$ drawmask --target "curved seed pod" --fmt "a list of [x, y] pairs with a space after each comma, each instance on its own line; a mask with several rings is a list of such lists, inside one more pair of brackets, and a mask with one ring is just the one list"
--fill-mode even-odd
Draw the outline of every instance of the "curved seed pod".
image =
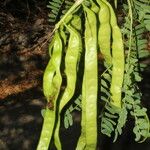
[[81, 31], [82, 27], [81, 18], [77, 15], [73, 15], [73, 18], [71, 22], [71, 26], [76, 29], [76, 30]]
[[85, 141], [85, 149], [89, 150], [90, 149], [95, 150], [97, 145], [97, 103], [98, 83], [98, 73], [97, 54], [97, 22], [95, 13], [91, 10], [85, 6], [84, 5], [85, 16], [86, 14], [85, 25], [85, 62], [84, 73], [82, 89], [82, 125], [81, 138], [80, 136], [79, 141], [76, 149], [79, 150], [81, 146], [82, 147], [84, 148], [83, 142], [84, 143]]
[[62, 42], [61, 40], [58, 32], [57, 31], [54, 37], [55, 39], [53, 46], [53, 51], [52, 56], [45, 70], [43, 80], [43, 91], [46, 98], [49, 103], [49, 98], [51, 98], [53, 94], [52, 94], [55, 89], [55, 84], [53, 83], [53, 79], [55, 75], [55, 73], [58, 74], [55, 72], [58, 72], [58, 67], [60, 67], [62, 47]]
[[52, 111], [47, 108], [45, 111], [44, 118], [44, 120], [41, 134], [39, 142], [37, 148], [37, 150], [48, 150], [48, 149], [52, 135], [53, 128], [52, 130], [51, 127], [51, 123], [54, 122], [55, 118], [52, 112]]
[[48, 64], [45, 71], [44, 76], [43, 85], [44, 93], [47, 99], [48, 103], [44, 118], [44, 121], [40, 138], [37, 150], [47, 150], [49, 146], [52, 136], [54, 128], [55, 120], [56, 106], [56, 102], [59, 94], [62, 81], [62, 79], [60, 71], [60, 66], [62, 54], [62, 42], [61, 40], [58, 32], [56, 32], [55, 35], [55, 39], [54, 44], [53, 51], [51, 59]]
[[55, 131], [54, 136], [54, 141], [57, 148], [58, 149], [60, 150], [61, 148], [61, 143], [59, 137], [60, 119], [60, 115], [62, 110], [69, 101], [70, 101], [74, 94], [76, 85], [77, 73], [77, 67], [79, 59], [79, 52], [81, 52], [82, 47], [82, 43], [80, 34], [72, 27], [70, 25], [66, 26], [70, 34], [69, 40], [68, 42], [68, 46], [66, 51], [65, 62], [65, 71], [67, 79], [67, 85], [61, 99], [60, 100], [59, 106], [58, 121]]
[[84, 83], [85, 85], [85, 77], [83, 80], [82, 87], [82, 102], [81, 100], [82, 106], [82, 111], [81, 126], [81, 134], [78, 141], [77, 145], [76, 150], [84, 150], [86, 146], [86, 123], [85, 125], [86, 121], [86, 114], [85, 110], [86, 108], [85, 93], [85, 86], [83, 86]]
[[[82, 24], [81, 17], [77, 15], [73, 15], [73, 18], [71, 22], [71, 26], [74, 28], [80, 33], [82, 32]], [[80, 60], [81, 55], [82, 51], [82, 50], [81, 48], [78, 54], [80, 54], [78, 56], [78, 60], [79, 60]], [[78, 62], [77, 67], [77, 72], [79, 69], [79, 61]]]
[[99, 16], [100, 25], [98, 33], [98, 42], [100, 50], [108, 66], [110, 66], [112, 63], [111, 48], [110, 49], [111, 45], [111, 32], [110, 17], [110, 11], [108, 6], [101, 0], [97, 0], [97, 4], [98, 3], [100, 7]]
[[64, 26], [62, 24], [60, 27], [59, 33], [60, 31], [60, 35], [61, 37], [63, 42], [63, 46], [65, 46], [67, 42], [67, 37], [64, 30]]
[[124, 74], [124, 64], [125, 66], [124, 57], [124, 48], [123, 44], [121, 31], [117, 24], [117, 20], [113, 9], [111, 5], [105, 0], [103, 0], [108, 6], [110, 10], [111, 18], [112, 36], [113, 40], [112, 45], [112, 62], [113, 66], [112, 73], [112, 81], [110, 90], [112, 95], [112, 99], [111, 103], [116, 106], [120, 108], [121, 108], [121, 97], [122, 89]]
[[99, 8], [96, 3], [92, 0], [90, 0], [91, 6], [91, 10], [96, 13], [100, 12], [99, 11]]

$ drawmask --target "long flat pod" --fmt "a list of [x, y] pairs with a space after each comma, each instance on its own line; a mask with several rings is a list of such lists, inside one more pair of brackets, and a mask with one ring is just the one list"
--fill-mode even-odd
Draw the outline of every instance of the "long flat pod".
[[77, 69], [79, 58], [79, 54], [81, 51], [82, 47], [82, 43], [80, 34], [72, 27], [69, 25], [67, 26], [66, 26], [70, 34], [69, 38], [68, 45], [66, 52], [65, 61], [65, 71], [67, 80], [67, 84], [64, 92], [61, 99], [60, 100], [59, 106], [58, 121], [55, 131], [54, 137], [54, 141], [56, 146], [58, 150], [61, 150], [61, 145], [59, 136], [60, 120], [60, 115], [62, 110], [69, 101], [73, 96], [75, 91], [77, 75]]
[[111, 20], [112, 34], [113, 41], [112, 44], [112, 62], [113, 66], [112, 73], [112, 80], [110, 90], [112, 95], [112, 99], [111, 103], [117, 107], [121, 108], [121, 97], [122, 89], [124, 74], [124, 64], [125, 66], [124, 57], [124, 48], [123, 44], [121, 31], [117, 24], [117, 20], [113, 9], [111, 5], [105, 0], [103, 0], [108, 6], [110, 10], [111, 16]]
[[98, 32], [98, 42], [100, 49], [101, 53], [102, 53], [105, 60], [107, 64], [107, 65], [111, 65], [112, 63], [111, 48], [110, 49], [111, 45], [111, 32], [110, 17], [110, 11], [108, 6], [101, 0], [97, 0], [97, 4], [98, 3], [100, 7], [99, 16], [100, 26]]
[[55, 33], [55, 38], [53, 50], [52, 56], [50, 61], [47, 67], [46, 68], [44, 75], [43, 86], [46, 91], [44, 93], [47, 99], [48, 103], [44, 117], [44, 121], [40, 138], [37, 150], [48, 150], [49, 145], [51, 140], [54, 128], [55, 120], [56, 107], [56, 103], [59, 93], [62, 81], [62, 79], [60, 71], [60, 66], [62, 54], [62, 42], [60, 38], [60, 36], [58, 32]]
[[84, 150], [86, 146], [86, 123], [85, 125], [86, 121], [86, 108], [85, 93], [85, 86], [83, 86], [85, 83], [85, 73], [84, 76], [82, 86], [82, 102], [81, 100], [82, 107], [82, 111], [81, 126], [81, 134], [78, 140], [77, 147], [76, 145], [76, 150]]
[[[85, 16], [86, 14], [85, 25], [85, 61], [84, 72], [83, 83], [82, 87], [83, 87], [82, 95], [83, 95], [82, 102], [85, 106], [82, 107], [82, 116], [85, 122], [86, 123], [81, 123], [85, 125], [85, 130], [83, 125], [82, 132], [85, 132], [85, 135], [86, 145], [84, 149], [89, 150], [96, 150], [97, 142], [97, 103], [98, 83], [98, 75], [97, 56], [97, 27], [96, 16], [94, 12], [85, 6], [84, 5]], [[85, 114], [85, 118], [84, 116]], [[81, 134], [82, 137], [82, 133]]]

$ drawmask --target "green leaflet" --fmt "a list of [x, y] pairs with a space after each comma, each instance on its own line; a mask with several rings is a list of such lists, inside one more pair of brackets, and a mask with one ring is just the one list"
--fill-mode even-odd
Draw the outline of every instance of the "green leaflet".
[[75, 102], [75, 106], [73, 106], [73, 104], [70, 106], [69, 107], [66, 111], [64, 115], [64, 126], [66, 129], [73, 125], [72, 111], [73, 112], [75, 110], [81, 111], [81, 95], [79, 95], [79, 96], [76, 100], [75, 98], [74, 104]]
[[61, 17], [67, 12], [74, 3], [74, 0], [52, 0], [51, 2], [50, 0], [47, 6], [50, 10], [50, 13], [48, 14], [49, 18], [49, 22], [52, 23], [56, 23], [58, 21], [60, 14], [62, 14]]
[[150, 5], [147, 4], [150, 4], [150, 2], [148, 1], [143, 0], [139, 1], [138, 0], [134, 0], [133, 2], [135, 9], [136, 10], [138, 14], [138, 18], [140, 22], [143, 22], [147, 30], [150, 31], [150, 16], [149, 12], [150, 8]]
[[64, 127], [67, 128], [68, 128], [68, 127], [73, 125], [73, 120], [72, 116], [69, 111], [70, 110], [67, 110], [64, 117]]
[[44, 117], [44, 121], [41, 134], [37, 149], [38, 150], [46, 150], [48, 149], [52, 134], [53, 130], [52, 128], [51, 130], [51, 123], [54, 122], [55, 119], [52, 111], [48, 109], [46, 109]]
[[50, 3], [46, 6], [50, 9], [50, 13], [48, 14], [49, 18], [49, 22], [53, 22], [52, 23], [56, 21], [57, 18], [59, 13], [60, 13], [60, 8], [61, 8], [64, 1], [65, 0], [53, 0], [48, 2]]
[[127, 115], [128, 113], [125, 107], [123, 107], [120, 112], [119, 115], [119, 116], [116, 128], [115, 129], [115, 136], [113, 141], [114, 143], [117, 139], [118, 135], [121, 135], [122, 133], [122, 129], [124, 126], [127, 120]]

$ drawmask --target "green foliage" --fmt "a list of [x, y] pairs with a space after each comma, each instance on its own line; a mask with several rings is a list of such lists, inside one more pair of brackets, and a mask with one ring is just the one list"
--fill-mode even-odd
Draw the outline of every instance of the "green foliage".
[[50, 9], [50, 12], [48, 16], [49, 16], [49, 22], [54, 23], [55, 23], [60, 19], [59, 16], [60, 16], [62, 17], [69, 9], [73, 4], [74, 2], [74, 0], [53, 0], [48, 2], [50, 3], [46, 6]]
[[106, 135], [110, 137], [111, 137], [112, 132], [114, 131], [114, 127], [116, 126], [116, 121], [113, 121], [117, 119], [115, 118], [118, 118], [118, 108], [115, 107], [115, 106], [108, 104], [106, 104], [105, 107], [105, 111], [103, 113], [101, 121], [101, 132]]
[[[102, 73], [100, 79], [101, 99], [105, 104], [101, 115], [101, 132], [107, 136], [111, 137], [113, 132], [114, 138], [114, 143], [117, 139], [118, 135], [121, 135], [124, 126], [127, 120], [129, 113], [135, 120], [135, 125], [133, 131], [135, 134], [135, 141], [141, 142], [145, 140], [149, 135], [149, 120], [147, 116], [146, 109], [141, 104], [141, 98], [142, 94], [141, 94], [137, 84], [139, 82], [141, 82], [142, 78], [139, 71], [143, 71], [146, 65], [140, 63], [140, 60], [147, 58], [150, 54], [146, 48], [147, 48], [148, 41], [144, 35], [149, 29], [149, 24], [148, 20], [150, 16], [148, 9], [150, 6], [146, 6], [149, 1], [141, 0], [139, 1], [133, 1], [131, 6], [132, 11], [132, 18], [127, 14], [129, 11], [129, 5], [124, 4], [124, 16], [125, 14], [124, 22], [122, 25], [122, 32], [124, 41], [124, 45], [126, 54], [125, 60], [126, 64], [125, 65], [125, 69], [124, 82], [122, 90], [122, 108], [120, 109], [110, 104], [111, 96], [110, 90], [111, 78], [112, 67], [108, 67], [104, 61], [106, 70]], [[69, 125], [69, 119], [70, 113], [67, 120], [68, 122], [67, 128], [72, 122]], [[66, 112], [66, 115], [69, 111], [70, 107]], [[144, 9], [144, 14], [142, 17], [143, 11]], [[130, 20], [133, 18], [132, 22]], [[65, 125], [65, 120], [64, 123]]]
[[149, 14], [150, 10], [150, 1], [148, 0], [133, 0], [133, 4], [136, 12], [138, 16], [138, 20], [140, 23], [144, 23], [145, 26], [148, 31], [150, 31], [150, 12]]
[[66, 111], [65, 110], [64, 119], [64, 126], [66, 129], [73, 125], [73, 119], [72, 115], [73, 111], [77, 110], [75, 111], [81, 111], [81, 96], [80, 94], [78, 98], [74, 100], [74, 106], [72, 103]]
[[[102, 100], [106, 103], [104, 109], [103, 113], [102, 111], [101, 124], [101, 132], [106, 135], [110, 137], [112, 136], [112, 133], [114, 133], [114, 143], [117, 139], [118, 135], [121, 135], [122, 133], [122, 129], [126, 122], [127, 116], [127, 111], [125, 107], [121, 108], [116, 107], [112, 105], [111, 105], [110, 101], [111, 97], [111, 94], [109, 90], [111, 81], [111, 75], [109, 73], [105, 72], [102, 74], [101, 81], [101, 100]], [[110, 70], [109, 68], [109, 72], [111, 72]]]
[[111, 73], [108, 72], [108, 70], [106, 71], [101, 75], [100, 80], [101, 94], [101, 100], [102, 100], [107, 103], [110, 101], [111, 94], [109, 90], [110, 86], [111, 78]]
[[[146, 108], [144, 108], [141, 104], [141, 97], [142, 95], [139, 88], [138, 87], [137, 83], [141, 81], [142, 79], [140, 72], [144, 68], [140, 67], [140, 59], [142, 59], [149, 56], [149, 52], [146, 50], [148, 41], [144, 38], [144, 33], [146, 32], [146, 28], [147, 26], [144, 22], [144, 20], [142, 23], [140, 16], [142, 12], [140, 11], [141, 9], [137, 7], [137, 2], [138, 1], [132, 1], [134, 2], [131, 6], [133, 7], [132, 12], [130, 11], [130, 16], [126, 17], [125, 19], [125, 23], [123, 26], [123, 36], [126, 37], [125, 49], [127, 50], [126, 64], [125, 69], [124, 83], [123, 88], [124, 96], [122, 100], [123, 101], [123, 105], [134, 118], [135, 120], [135, 125], [133, 129], [133, 131], [135, 134], [135, 141], [141, 142], [145, 140], [149, 135], [149, 120], [146, 113]], [[144, 9], [146, 4], [145, 5], [146, 1], [141, 0], [138, 4], [141, 3], [140, 7]], [[125, 10], [127, 10], [131, 9], [128, 7], [128, 8]], [[138, 9], [138, 14], [137, 12]]]
[[[138, 10], [137, 5], [133, 5], [137, 2], [135, 0], [131, 7], [132, 10], [131, 19], [127, 13], [129, 10], [129, 5], [124, 5], [124, 11], [126, 18], [125, 16], [124, 24], [122, 24], [122, 32], [123, 36], [126, 55], [125, 62], [126, 60], [125, 69], [124, 82], [122, 90], [122, 107], [120, 110], [109, 104], [111, 92], [110, 94], [109, 89], [109, 88], [111, 80], [111, 67], [109, 70], [109, 74], [106, 70], [101, 78], [101, 99], [106, 102], [105, 108], [103, 112], [103, 114], [101, 118], [101, 132], [106, 135], [110, 137], [112, 136], [112, 133], [114, 133], [114, 141], [116, 141], [118, 136], [122, 134], [122, 129], [124, 126], [126, 122], [129, 113], [134, 117], [135, 121], [135, 125], [133, 129], [133, 131], [135, 134], [135, 141], [141, 142], [145, 140], [149, 135], [149, 120], [147, 116], [146, 109], [142, 106], [141, 105], [141, 98], [142, 94], [141, 94], [137, 84], [139, 82], [141, 82], [142, 78], [139, 71], [143, 71], [146, 66], [140, 63], [140, 60], [147, 58], [150, 54], [147, 48], [148, 41], [144, 35], [147, 32], [149, 24], [145, 24], [149, 21], [145, 21], [146, 16], [142, 21], [140, 17], [142, 11], [145, 7], [146, 3], [141, 1], [139, 2], [143, 4], [140, 5], [141, 9]], [[145, 14], [150, 16], [149, 12], [145, 8]], [[131, 23], [131, 21], [132, 17], [133, 19]]]
[[[121, 108], [116, 107], [111, 104], [111, 98], [112, 92], [111, 94], [110, 89], [112, 78], [112, 66], [107, 66], [104, 60], [104, 66], [105, 70], [104, 71], [99, 78], [100, 84], [99, 82], [100, 90], [100, 103], [102, 102], [104, 105], [100, 115], [101, 127], [101, 132], [106, 135], [110, 137], [114, 134], [114, 141], [116, 141], [119, 135], [121, 135], [123, 131], [123, 127], [124, 127], [129, 116], [135, 119], [135, 125], [133, 131], [135, 134], [135, 141], [140, 142], [144, 141], [148, 137], [150, 136], [150, 129], [149, 120], [147, 114], [147, 109], [141, 105], [141, 99], [142, 95], [138, 86], [138, 82], [142, 81], [141, 72], [145, 69], [146, 65], [141, 63], [141, 61], [148, 57], [149, 57], [150, 53], [148, 52], [147, 47], [148, 42], [144, 34], [150, 30], [150, 0], [132, 0], [134, 1], [127, 0], [128, 4], [123, 4], [124, 19], [121, 28], [123, 38], [125, 53], [125, 62], [124, 79], [122, 89], [122, 101]], [[64, 0], [52, 0], [52, 2], [49, 2], [48, 8], [50, 8], [49, 21], [53, 23], [57, 22], [57, 20], [61, 18], [72, 5], [74, 1]], [[76, 99], [74, 100], [70, 106], [66, 108], [64, 115], [64, 126], [66, 129], [73, 125], [73, 118], [72, 114], [74, 110], [81, 111], [82, 108], [81, 105], [82, 100], [81, 95]], [[92, 5], [86, 1], [85, 3], [90, 7]], [[114, 0], [115, 5], [117, 8], [117, 0]]]

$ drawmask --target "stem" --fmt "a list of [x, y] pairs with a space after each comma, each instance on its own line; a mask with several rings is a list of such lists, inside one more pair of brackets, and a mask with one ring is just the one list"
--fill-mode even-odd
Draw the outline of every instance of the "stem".
[[133, 16], [131, 3], [130, 0], [128, 0], [129, 11], [130, 23], [130, 33], [129, 46], [128, 55], [127, 60], [129, 61], [131, 51], [132, 43], [132, 37], [133, 31], [132, 27], [133, 23], [133, 17], [131, 16]]
[[101, 78], [112, 66], [111, 64], [110, 66], [105, 69], [107, 70], [103, 70], [105, 71], [101, 74]]
[[115, 7], [116, 9], [117, 7], [117, 0], [114, 1]]

